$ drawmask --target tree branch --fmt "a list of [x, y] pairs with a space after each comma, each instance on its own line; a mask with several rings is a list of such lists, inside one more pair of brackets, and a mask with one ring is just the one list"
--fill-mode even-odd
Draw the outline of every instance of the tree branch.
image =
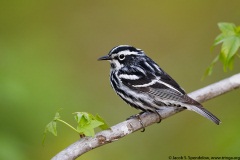
[[[93, 137], [85, 137], [79, 140], [60, 152], [51, 159], [53, 160], [71, 160], [75, 159], [81, 155], [93, 149], [101, 146], [115, 141], [125, 136], [141, 129], [142, 127], [138, 120], [139, 119], [132, 118], [116, 125], [107, 130], [102, 131], [98, 133]], [[199, 102], [203, 102], [223, 94], [240, 87], [240, 73], [235, 75], [215, 83], [193, 92], [188, 95]], [[151, 113], [147, 112], [140, 115], [142, 121], [144, 126], [146, 127], [150, 125], [159, 121], [159, 116], [155, 113]], [[165, 109], [158, 111], [162, 118], [163, 119], [167, 118], [183, 110], [183, 109], [176, 110], [174, 107], [169, 107]]]

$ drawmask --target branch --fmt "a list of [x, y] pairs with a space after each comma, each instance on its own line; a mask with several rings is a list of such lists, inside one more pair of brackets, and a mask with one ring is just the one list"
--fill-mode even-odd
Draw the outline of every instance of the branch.
[[[93, 149], [101, 146], [115, 141], [125, 136], [141, 129], [142, 127], [138, 120], [139, 119], [132, 118], [116, 125], [107, 130], [102, 131], [98, 133], [93, 137], [85, 137], [79, 140], [60, 152], [51, 159], [53, 160], [71, 160], [75, 159], [81, 155]], [[215, 83], [193, 92], [188, 95], [199, 102], [203, 102], [223, 94], [240, 87], [240, 73]], [[146, 113], [141, 114], [140, 117], [142, 121], [144, 126], [146, 127], [150, 125], [159, 121], [159, 116], [155, 113], [144, 112]], [[175, 110], [177, 108], [169, 107], [165, 109], [158, 111], [162, 118], [163, 119], [167, 118], [183, 110], [184, 109]]]

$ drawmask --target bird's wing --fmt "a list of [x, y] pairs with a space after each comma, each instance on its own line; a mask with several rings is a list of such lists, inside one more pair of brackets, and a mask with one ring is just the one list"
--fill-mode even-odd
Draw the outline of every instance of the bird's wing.
[[136, 91], [142, 92], [146, 92], [151, 95], [154, 99], [158, 100], [159, 99], [166, 100], [170, 100], [180, 102], [187, 102], [187, 99], [185, 99], [185, 93], [177, 83], [167, 74], [163, 71], [162, 71], [160, 76], [155, 76], [158, 74], [152, 74], [154, 73], [141, 69], [143, 68], [137, 67], [133, 67], [125, 69], [124, 69], [119, 72], [118, 75], [121, 80], [123, 84]]

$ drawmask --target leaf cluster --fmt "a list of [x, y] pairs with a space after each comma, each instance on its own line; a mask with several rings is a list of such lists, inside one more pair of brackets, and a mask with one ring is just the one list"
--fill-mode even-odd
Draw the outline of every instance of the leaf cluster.
[[94, 136], [95, 134], [95, 133], [94, 129], [98, 127], [103, 130], [107, 129], [109, 128], [107, 124], [98, 114], [95, 116], [89, 113], [85, 112], [77, 112], [72, 114], [74, 114], [74, 118], [77, 123], [77, 127], [75, 128], [63, 120], [61, 118], [59, 112], [56, 112], [55, 116], [54, 116], [53, 120], [46, 125], [43, 137], [42, 144], [44, 144], [46, 136], [47, 133], [49, 132], [53, 134], [55, 136], [57, 136], [57, 122], [60, 122], [66, 125], [75, 131], [81, 136], [79, 137], [90, 136]]
[[240, 47], [240, 26], [236, 26], [235, 24], [231, 23], [218, 23], [218, 26], [221, 32], [215, 39], [213, 44], [212, 49], [213, 50], [217, 45], [222, 44], [220, 54], [216, 56], [207, 69], [205, 73], [205, 76], [210, 75], [212, 74], [213, 68], [217, 61], [221, 61], [223, 65], [223, 70], [226, 71], [229, 69], [232, 70], [235, 57], [239, 56], [237, 53]]

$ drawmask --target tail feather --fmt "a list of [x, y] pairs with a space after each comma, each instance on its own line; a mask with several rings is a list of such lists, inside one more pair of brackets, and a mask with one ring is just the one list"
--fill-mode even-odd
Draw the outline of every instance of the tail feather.
[[206, 109], [198, 102], [195, 100], [191, 98], [188, 95], [184, 95], [184, 99], [186, 100], [185, 104], [187, 104], [186, 107], [189, 110], [191, 110], [197, 113], [210, 120], [216, 124], [219, 125], [221, 122], [218, 118]]
[[193, 111], [212, 121], [216, 124], [219, 125], [221, 122], [218, 118], [206, 109], [204, 108], [200, 105], [201, 106], [192, 106], [190, 107], [191, 109], [188, 108], [188, 109]]

